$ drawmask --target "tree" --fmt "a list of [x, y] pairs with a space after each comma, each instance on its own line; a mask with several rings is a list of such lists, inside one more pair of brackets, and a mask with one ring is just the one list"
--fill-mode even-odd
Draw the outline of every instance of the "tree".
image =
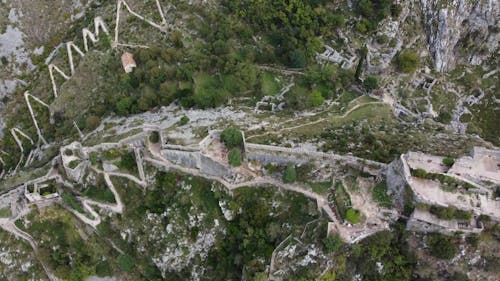
[[333, 27], [338, 28], [343, 28], [345, 25], [345, 20], [344, 16], [340, 14], [336, 14], [331, 17], [331, 19]]
[[344, 244], [341, 238], [338, 234], [336, 234], [331, 236], [330, 236], [323, 239], [323, 243], [325, 247], [327, 253], [334, 253], [341, 249], [341, 248], [343, 245]]
[[125, 272], [129, 272], [134, 268], [135, 264], [136, 261], [135, 261], [134, 257], [131, 256], [126, 254], [123, 254], [118, 257], [118, 264], [121, 271]]
[[239, 149], [235, 148], [231, 150], [228, 155], [228, 160], [230, 165], [236, 167], [241, 165], [241, 153]]
[[297, 177], [295, 166], [291, 164], [289, 164], [286, 168], [284, 173], [283, 176], [283, 181], [286, 183], [292, 183], [296, 181]]
[[241, 147], [243, 143], [243, 137], [241, 132], [239, 129], [232, 127], [226, 129], [222, 132], [220, 137], [224, 144], [229, 148]]
[[149, 137], [149, 141], [152, 143], [158, 143], [159, 141], [159, 133], [156, 131], [154, 131], [154, 133], [153, 131]]
[[397, 61], [398, 69], [403, 72], [407, 73], [411, 73], [415, 71], [417, 66], [419, 62], [419, 58], [417, 54], [414, 52], [410, 50], [406, 50], [402, 52], [398, 55]]
[[306, 57], [305, 52], [299, 49], [295, 49], [289, 53], [289, 57], [291, 65], [291, 67], [297, 68], [301, 68], [305, 67], [306, 63]]
[[455, 246], [450, 237], [448, 237], [440, 233], [433, 233], [429, 235], [428, 244], [430, 248], [430, 253], [434, 256], [441, 259], [450, 259], [454, 257], [457, 251]]
[[367, 75], [367, 76], [363, 82], [363, 86], [364, 86], [366, 90], [370, 91], [378, 88], [379, 87], [377, 78], [376, 77], [371, 75]]
[[314, 89], [311, 94], [311, 96], [310, 98], [312, 106], [314, 106], [315, 107], [321, 105], [322, 103], [323, 105], [324, 99], [319, 89]]
[[132, 107], [133, 101], [134, 100], [130, 97], [126, 97], [117, 102], [116, 107], [117, 113], [121, 115], [125, 115], [129, 114]]

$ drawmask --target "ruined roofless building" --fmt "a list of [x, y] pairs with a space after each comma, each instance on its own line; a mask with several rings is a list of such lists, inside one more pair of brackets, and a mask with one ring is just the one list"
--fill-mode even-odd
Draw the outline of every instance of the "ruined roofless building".
[[136, 63], [134, 59], [132, 54], [128, 52], [126, 52], [122, 54], [121, 59], [123, 67], [126, 73], [128, 73], [132, 72], [133, 68], [137, 67], [136, 66]]

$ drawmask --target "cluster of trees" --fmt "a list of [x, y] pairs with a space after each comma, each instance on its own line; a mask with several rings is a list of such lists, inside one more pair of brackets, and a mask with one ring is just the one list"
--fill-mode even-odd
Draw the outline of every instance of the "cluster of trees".
[[409, 50], [405, 50], [400, 53], [396, 59], [397, 66], [399, 71], [407, 73], [413, 73], [416, 69], [419, 63], [420, 59], [418, 55], [418, 54], [413, 51]]
[[356, 25], [357, 30], [362, 33], [366, 33], [375, 30], [378, 26], [379, 22], [389, 16], [398, 17], [401, 11], [401, 6], [391, 0], [359, 0], [356, 4], [356, 12], [363, 17]]
[[[404, 226], [397, 226], [396, 230], [379, 232], [363, 240], [358, 244], [351, 245], [350, 254], [348, 261], [355, 268], [354, 272], [361, 275], [362, 280], [412, 280], [412, 273], [416, 263], [416, 258], [408, 249], [408, 245], [403, 234], [403, 230]], [[349, 280], [349, 273], [338, 273], [339, 280]], [[383, 264], [383, 270], [379, 270], [377, 264]]]
[[[345, 21], [341, 11], [332, 12], [325, 7], [328, 1], [322, 0], [291, 1], [277, 0], [266, 1], [252, 0], [234, 1], [226, 0], [222, 2], [235, 17], [241, 18], [252, 26], [254, 33], [263, 33], [274, 48], [274, 52], [268, 55], [268, 58], [275, 58], [280, 62], [291, 67], [297, 68], [301, 68], [306, 66], [308, 58], [321, 48], [320, 41], [316, 38], [320, 35], [329, 36], [335, 28], [343, 27]], [[268, 59], [268, 62], [274, 62], [273, 59]]]
[[457, 248], [454, 242], [452, 237], [447, 236], [440, 233], [433, 233], [428, 236], [428, 244], [430, 248], [430, 253], [434, 256], [441, 259], [450, 259], [455, 256], [457, 252]]
[[230, 151], [228, 155], [228, 161], [231, 166], [240, 166], [242, 159], [241, 151], [243, 144], [243, 136], [241, 131], [237, 128], [233, 127], [229, 127], [224, 130], [221, 134], [220, 139]]

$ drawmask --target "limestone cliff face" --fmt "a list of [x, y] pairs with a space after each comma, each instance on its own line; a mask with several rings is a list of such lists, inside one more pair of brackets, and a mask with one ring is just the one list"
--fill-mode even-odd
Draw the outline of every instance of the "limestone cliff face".
[[422, 11], [424, 24], [426, 31], [429, 50], [433, 54], [435, 70], [441, 72], [445, 72], [453, 69], [457, 62], [457, 58], [463, 62], [475, 65], [480, 64], [497, 51], [499, 38], [498, 29], [499, 9], [500, 3], [496, 0], [420, 0], [420, 4]]

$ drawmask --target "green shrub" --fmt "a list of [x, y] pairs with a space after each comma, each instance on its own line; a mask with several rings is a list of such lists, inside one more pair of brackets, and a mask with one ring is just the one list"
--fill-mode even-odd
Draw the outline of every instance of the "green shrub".
[[460, 210], [456, 210], [455, 213], [455, 218], [458, 220], [470, 220], [472, 217], [472, 213], [470, 211]]
[[156, 131], [154, 131], [154, 133], [153, 131], [149, 137], [149, 141], [152, 143], [158, 143], [160, 139], [159, 137], [159, 133]]
[[415, 169], [411, 171], [411, 175], [419, 178], [427, 178], [427, 172], [424, 170], [420, 168], [416, 168], [418, 169]]
[[228, 155], [228, 161], [230, 165], [236, 167], [241, 165], [241, 153], [239, 149], [235, 148], [231, 150]]
[[456, 209], [453, 207], [446, 207], [436, 206], [434, 205], [430, 207], [429, 212], [437, 216], [438, 218], [446, 220], [451, 220], [455, 218]]
[[68, 204], [69, 206], [78, 212], [83, 214], [84, 212], [82, 205], [78, 202], [76, 198], [69, 192], [64, 192], [61, 197], [62, 197], [64, 203]]
[[336, 234], [331, 236], [330, 236], [323, 239], [323, 243], [325, 247], [326, 252], [329, 253], [334, 253], [341, 249], [344, 243], [343, 242], [341, 238], [338, 234]]
[[377, 78], [374, 76], [368, 75], [363, 82], [363, 86], [364, 86], [366, 90], [370, 91], [378, 88], [379, 87]]
[[415, 71], [419, 62], [419, 58], [417, 54], [415, 52], [408, 50], [404, 50], [406, 51], [401, 52], [398, 57], [397, 60], [398, 69], [403, 72], [407, 73], [411, 73]]
[[122, 155], [121, 159], [118, 164], [119, 168], [128, 170], [129, 171], [134, 171], [137, 169], [137, 165], [134, 153], [130, 152], [126, 153], [127, 154]]
[[283, 175], [283, 181], [286, 183], [292, 183], [296, 181], [297, 179], [297, 175], [296, 171], [295, 166], [290, 164], [286, 168]]
[[99, 201], [114, 203], [115, 203], [115, 199], [114, 195], [111, 191], [110, 189], [105, 186], [89, 186], [83, 193], [83, 195], [92, 199]]
[[442, 110], [439, 113], [438, 117], [435, 119], [438, 121], [445, 124], [449, 124], [452, 121], [453, 117], [449, 112]]
[[443, 157], [442, 163], [447, 166], [449, 167], [453, 166], [453, 165], [455, 162], [454, 158], [449, 157], [445, 157], [444, 159]]
[[185, 125], [190, 121], [189, 117], [186, 116], [182, 116], [179, 122], [179, 125]]
[[294, 68], [301, 68], [305, 67], [307, 62], [305, 52], [299, 49], [296, 49], [291, 52], [290, 52], [289, 56], [290, 62], [290, 66]]
[[315, 107], [320, 105], [323, 104], [324, 100], [324, 99], [319, 89], [316, 89], [312, 91], [310, 98], [311, 104]]
[[361, 218], [361, 214], [360, 214], [359, 210], [356, 210], [352, 208], [351, 208], [347, 210], [345, 219], [352, 224], [356, 224], [360, 222]]
[[76, 168], [80, 162], [79, 160], [75, 160], [71, 161], [68, 165], [69, 168], [72, 169]]
[[123, 254], [118, 257], [118, 263], [119, 267], [122, 272], [130, 272], [134, 267], [136, 262], [134, 258], [134, 257], [131, 256], [126, 254]]
[[111, 267], [108, 261], [100, 261], [96, 266], [95, 271], [98, 277], [104, 277], [111, 276], [113, 273]]
[[466, 237], [466, 242], [474, 248], [478, 246], [480, 239], [478, 234], [476, 233], [472, 233]]
[[442, 259], [449, 259], [453, 258], [456, 254], [457, 250], [451, 238], [439, 233], [434, 233], [429, 235], [428, 240], [428, 244], [430, 248], [430, 252], [432, 256]]
[[241, 147], [243, 143], [243, 137], [241, 132], [239, 129], [232, 127], [225, 129], [221, 134], [220, 138], [228, 148], [232, 148]]

